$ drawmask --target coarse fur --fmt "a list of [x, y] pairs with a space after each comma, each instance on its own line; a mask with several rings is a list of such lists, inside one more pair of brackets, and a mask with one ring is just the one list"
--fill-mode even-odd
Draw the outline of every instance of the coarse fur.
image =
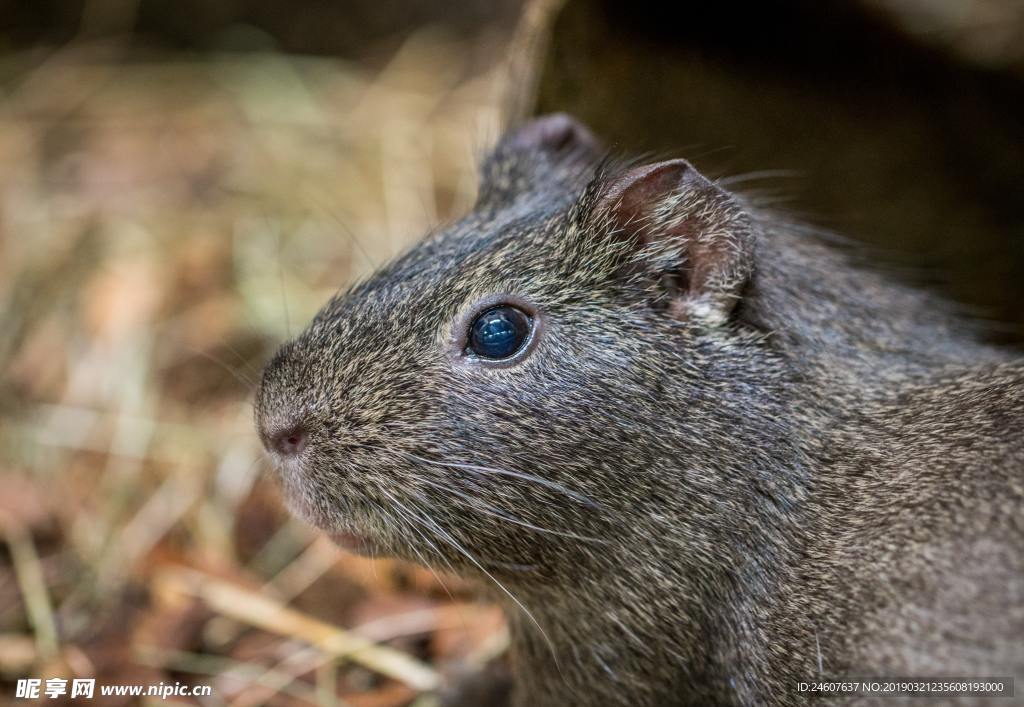
[[[483, 166], [479, 201], [474, 211], [328, 303], [301, 335], [283, 347], [266, 368], [255, 412], [263, 440], [299, 425], [309, 440], [300, 454], [277, 458], [283, 486], [293, 510], [326, 531], [360, 538], [376, 551], [481, 578], [507, 610], [512, 632], [513, 705], [536, 707], [579, 705], [803, 704], [813, 698], [795, 687], [820, 676], [1024, 676], [1024, 366], [1009, 353], [988, 346], [941, 301], [872, 273], [804, 227], [787, 221], [705, 180], [679, 160], [653, 169], [604, 162], [589, 132], [562, 115], [531, 122], [501, 142]], [[539, 326], [533, 351], [511, 366], [482, 365], [465, 357], [465, 327], [483, 304], [504, 299], [532, 307]]]

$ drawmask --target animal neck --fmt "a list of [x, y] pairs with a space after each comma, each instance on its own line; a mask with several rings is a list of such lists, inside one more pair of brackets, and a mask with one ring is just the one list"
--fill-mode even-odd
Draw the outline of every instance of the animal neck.
[[[509, 585], [520, 603], [504, 600], [512, 631], [512, 658], [519, 680], [529, 695], [550, 695], [550, 701], [530, 705], [617, 705], [618, 695], [631, 695], [623, 704], [700, 704], [756, 701], [770, 680], [787, 680], [783, 665], [776, 665], [771, 650], [772, 633], [762, 617], [773, 614], [791, 559], [781, 545], [787, 535], [780, 527], [766, 532], [749, 517], [738, 514], [729, 521], [707, 519], [706, 533], [698, 539], [681, 524], [677, 508], [665, 508], [659, 499], [644, 519], [622, 524], [620, 541], [607, 548], [601, 564], [578, 569], [575, 575], [541, 587]], [[807, 642], [810, 657], [813, 653], [813, 630], [799, 617], [786, 629]], [[597, 702], [582, 701], [580, 695], [602, 695]], [[665, 475], [682, 473], [665, 469]]]

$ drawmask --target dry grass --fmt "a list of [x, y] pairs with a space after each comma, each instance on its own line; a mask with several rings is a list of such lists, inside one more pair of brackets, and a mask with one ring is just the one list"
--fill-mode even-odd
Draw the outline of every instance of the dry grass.
[[98, 683], [191, 682], [215, 686], [205, 704], [429, 704], [433, 687], [450, 664], [484, 660], [502, 647], [502, 624], [494, 608], [474, 603], [455, 581], [449, 598], [429, 572], [389, 562], [374, 563], [342, 554], [283, 511], [251, 425], [251, 390], [263, 359], [336, 291], [472, 202], [475, 158], [497, 131], [499, 68], [479, 57], [495, 54], [426, 31], [415, 36], [380, 70], [332, 60], [267, 55], [174, 57], [142, 63], [126, 60], [117, 46], [76, 47], [47, 58], [16, 56], [0, 60], [0, 525], [0, 700], [13, 696], [16, 677], [96, 676]]

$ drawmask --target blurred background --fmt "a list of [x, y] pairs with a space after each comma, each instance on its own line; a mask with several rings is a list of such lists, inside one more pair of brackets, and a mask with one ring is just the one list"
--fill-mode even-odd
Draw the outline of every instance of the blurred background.
[[182, 0], [0, 0], [0, 703], [13, 701], [18, 677], [94, 677], [102, 684], [182, 683], [214, 686], [213, 696], [163, 701], [207, 705], [431, 705], [439, 683], [500, 657], [506, 640], [500, 615], [463, 583], [421, 568], [345, 555], [285, 513], [252, 427], [251, 394], [263, 363], [282, 340], [297, 332], [328, 297], [472, 205], [476, 164], [504, 126], [532, 113], [567, 109], [587, 122], [617, 150], [683, 155], [714, 176], [739, 176], [738, 187], [776, 199], [780, 207], [867, 244], [875, 254], [992, 322], [992, 339], [1015, 345], [1024, 340], [1024, 4], [1016, 0], [773, 0], [757, 4], [526, 0]]

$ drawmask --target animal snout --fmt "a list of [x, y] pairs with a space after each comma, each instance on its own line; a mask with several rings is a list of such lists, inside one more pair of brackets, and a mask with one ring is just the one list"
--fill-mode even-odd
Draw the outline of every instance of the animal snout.
[[302, 453], [307, 445], [309, 434], [304, 424], [296, 423], [265, 433], [264, 440], [269, 450], [285, 457], [295, 457]]

